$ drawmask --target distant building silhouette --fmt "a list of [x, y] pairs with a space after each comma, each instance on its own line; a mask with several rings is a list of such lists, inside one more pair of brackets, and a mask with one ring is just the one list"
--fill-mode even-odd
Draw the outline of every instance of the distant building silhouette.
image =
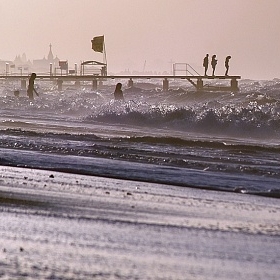
[[10, 73], [10, 65], [13, 65], [13, 61], [5, 60], [0, 60], [0, 72], [2, 75], [6, 75], [6, 74]]
[[59, 59], [56, 55], [55, 59], [54, 56], [52, 52], [52, 46], [50, 43], [49, 48], [50, 46], [48, 57], [47, 55], [47, 60], [45, 57], [42, 59], [33, 60], [33, 63], [32, 70], [38, 73], [49, 73], [50, 69], [50, 64], [52, 64], [52, 68], [55, 69], [55, 67], [59, 67]]
[[18, 55], [15, 58], [13, 62], [14, 63], [10, 65], [10, 73], [29, 73], [32, 68], [32, 63], [29, 59], [28, 61], [26, 55], [24, 52], [22, 56]]
[[48, 74], [50, 71], [50, 64], [52, 64], [52, 69], [59, 67], [59, 60], [58, 56], [54, 57], [52, 50], [52, 46], [50, 43], [49, 48], [49, 52], [47, 58], [38, 59], [34, 59], [32, 63], [29, 59], [28, 61], [25, 53], [24, 52], [22, 56], [17, 54], [14, 60], [15, 61], [1, 60], [0, 58], [0, 74], [4, 75], [7, 74], [16, 74], [14, 73], [21, 74], [19, 73], [27, 74], [33, 72]]

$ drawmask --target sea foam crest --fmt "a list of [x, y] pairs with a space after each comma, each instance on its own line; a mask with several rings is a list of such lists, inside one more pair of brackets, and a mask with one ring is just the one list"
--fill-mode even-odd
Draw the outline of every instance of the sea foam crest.
[[130, 101], [125, 103], [111, 102], [106, 104], [86, 118], [87, 121], [90, 120], [109, 123], [117, 123], [141, 126], [146, 126], [162, 128], [175, 129], [186, 131], [193, 131], [220, 134], [225, 134], [234, 136], [279, 137], [280, 133], [280, 115], [279, 110], [275, 106], [265, 105], [260, 105], [256, 102], [250, 102], [245, 106], [240, 106], [228, 105], [217, 108], [209, 108], [208, 103], [203, 106], [180, 106], [162, 104], [154, 105], [150, 105], [147, 103]]

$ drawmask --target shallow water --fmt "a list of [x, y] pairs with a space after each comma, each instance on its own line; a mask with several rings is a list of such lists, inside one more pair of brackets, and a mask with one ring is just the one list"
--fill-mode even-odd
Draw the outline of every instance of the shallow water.
[[5, 165], [33, 167], [45, 169], [62, 170], [68, 172], [177, 185], [263, 195], [276, 197], [280, 197], [280, 80], [260, 81], [242, 80], [240, 84], [240, 92], [196, 92], [187, 83], [171, 81], [169, 92], [162, 92], [157, 81], [143, 82], [132, 88], [124, 88], [125, 103], [115, 102], [111, 99], [114, 88], [113, 80], [93, 92], [88, 84], [76, 89], [71, 83], [60, 92], [53, 85], [43, 82], [37, 81], [40, 97], [30, 102], [22, 92], [19, 98], [12, 95], [17, 84], [1, 84], [2, 98], [0, 102], [0, 139], [0, 164]]

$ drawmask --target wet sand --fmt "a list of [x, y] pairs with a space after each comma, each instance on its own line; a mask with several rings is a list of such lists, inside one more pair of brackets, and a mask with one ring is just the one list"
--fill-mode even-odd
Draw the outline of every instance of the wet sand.
[[280, 209], [279, 200], [275, 199], [235, 193], [228, 193], [113, 179], [30, 169], [0, 166], [1, 175], [0, 184], [0, 279], [222, 279], [280, 279]]

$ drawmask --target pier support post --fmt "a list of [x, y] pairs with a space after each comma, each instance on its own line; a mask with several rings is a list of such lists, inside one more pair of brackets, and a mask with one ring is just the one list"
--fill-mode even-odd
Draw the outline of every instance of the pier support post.
[[59, 80], [61, 79], [57, 80], [58, 91], [62, 91], [62, 88], [63, 80]]
[[54, 75], [53, 74], [53, 66], [51, 62], [50, 64], [50, 76]]
[[169, 82], [167, 78], [164, 78], [163, 83], [163, 91], [168, 91], [169, 89]]
[[21, 89], [26, 89], [26, 80], [21, 80]]
[[133, 87], [133, 81], [131, 77], [128, 82], [128, 87], [130, 87], [128, 88]]
[[97, 79], [94, 79], [92, 82], [92, 90], [97, 90]]
[[198, 78], [197, 83], [197, 90], [203, 89], [203, 80], [200, 78]]
[[238, 89], [238, 82], [236, 78], [232, 78], [234, 79], [231, 79], [231, 89], [235, 91], [239, 90]]

